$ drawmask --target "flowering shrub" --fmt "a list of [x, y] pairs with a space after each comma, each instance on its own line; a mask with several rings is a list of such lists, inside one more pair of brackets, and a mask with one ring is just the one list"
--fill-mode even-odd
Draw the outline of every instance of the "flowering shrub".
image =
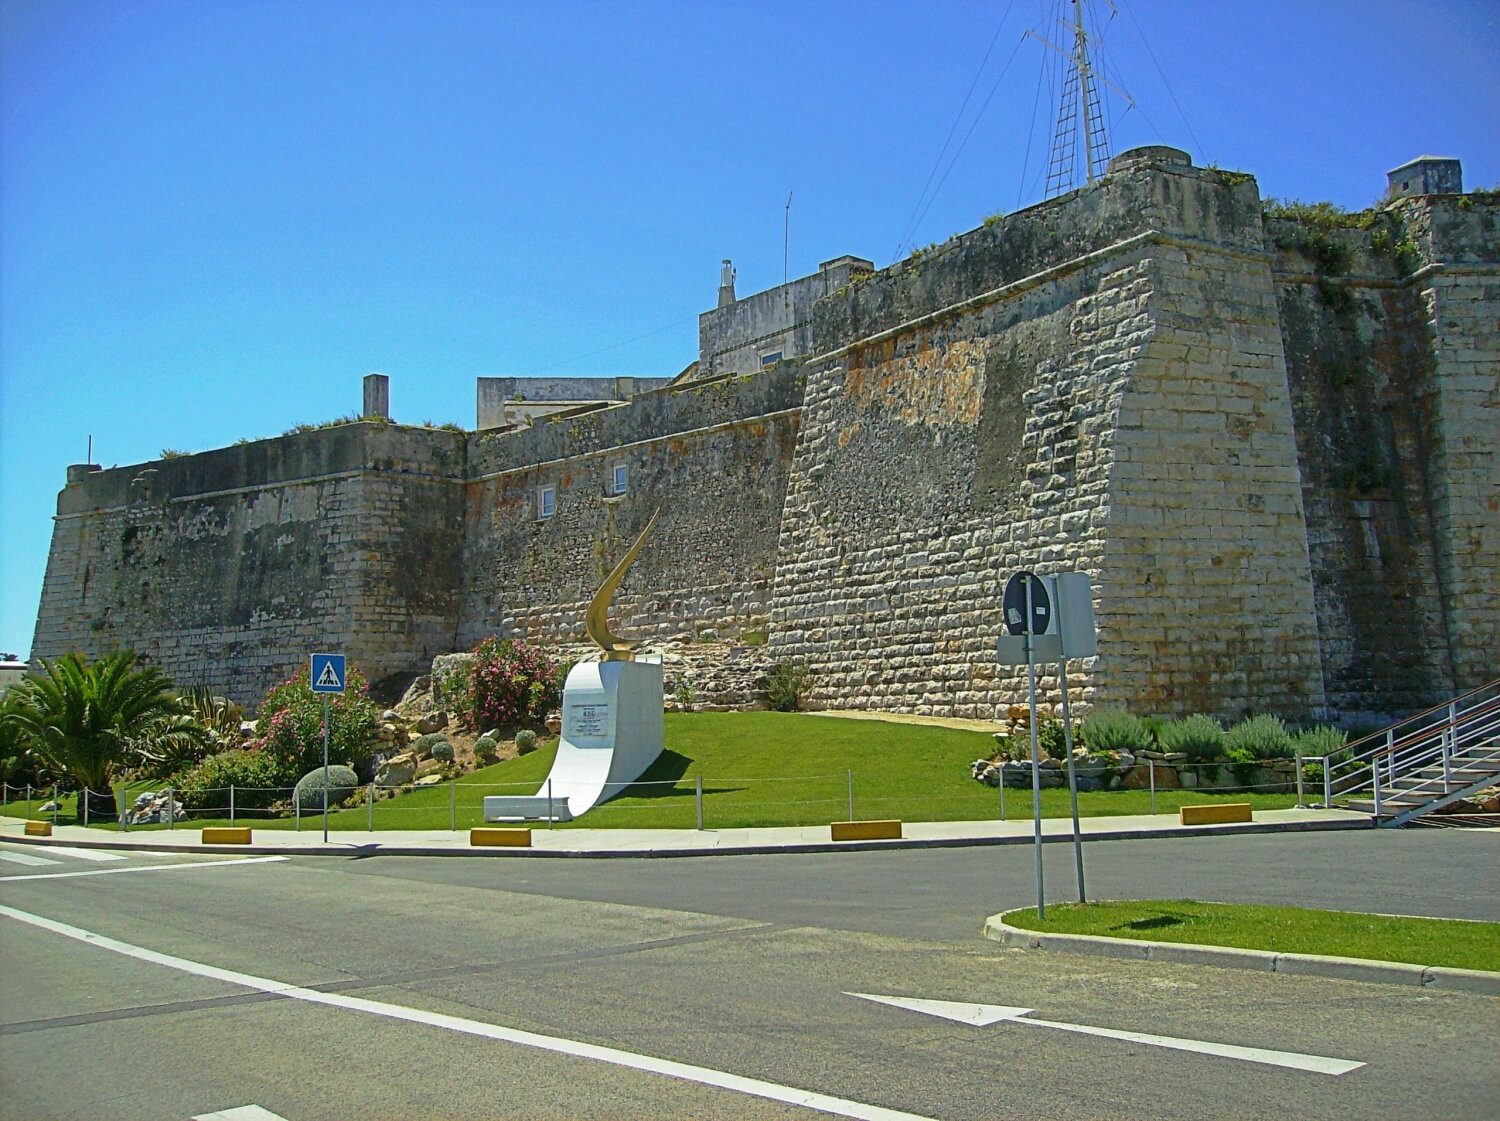
[[322, 765], [322, 725], [323, 697], [329, 698], [329, 761], [355, 767], [370, 757], [379, 715], [378, 707], [367, 697], [367, 682], [356, 669], [349, 667], [344, 694], [317, 694], [312, 691], [306, 666], [297, 675], [269, 691], [259, 707], [253, 748], [275, 760], [278, 784], [290, 786], [309, 771]]
[[502, 639], [491, 637], [478, 646], [466, 680], [462, 684], [467, 693], [455, 707], [466, 724], [472, 728], [514, 727], [530, 722], [540, 722], [548, 712], [560, 705], [563, 681], [569, 666], [555, 663], [542, 650], [521, 640]]
[[173, 781], [174, 797], [189, 810], [226, 807], [228, 803], [228, 788], [234, 785], [236, 806], [242, 809], [265, 808], [286, 794], [277, 760], [258, 751], [230, 750], [210, 756], [178, 775]]

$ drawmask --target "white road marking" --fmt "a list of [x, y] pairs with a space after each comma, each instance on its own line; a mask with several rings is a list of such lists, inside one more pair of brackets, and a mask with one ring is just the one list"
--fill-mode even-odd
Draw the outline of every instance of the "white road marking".
[[[6, 861], [27, 866], [38, 866], [61, 863], [62, 862], [44, 858], [28, 853], [16, 852], [8, 850], [0, 850], [0, 860]], [[24, 877], [12, 877], [16, 878], [26, 878]]]
[[254, 1104], [194, 1116], [190, 1121], [288, 1121], [279, 1115]]
[[1129, 1031], [1030, 1018], [1034, 1009], [911, 998], [894, 997], [852, 992], [846, 995], [977, 1026], [1006, 1022], [1045, 1027], [1100, 1037], [1336, 1076], [1358, 1069], [1367, 1064], [1359, 1061], [1141, 1033]]
[[254, 976], [150, 950], [0, 904], [0, 915], [103, 949], [194, 975], [294, 1000], [369, 1014], [600, 1062], [863, 1121], [935, 1121], [927, 1117], [670, 1060], [444, 1014], [335, 993], [324, 993], [273, 979]]
[[46, 845], [46, 851], [55, 854], [63, 854], [71, 857], [88, 861], [101, 862], [117, 861], [127, 859], [123, 855], [103, 850], [52, 845]]
[[[0, 876], [0, 882], [27, 882], [63, 878], [71, 878], [128, 873], [142, 873], [183, 870], [285, 861], [288, 857], [281, 855], [265, 855], [254, 857], [201, 861], [187, 863], [106, 868], [83, 871]], [[58, 863], [52, 860], [43, 863]]]

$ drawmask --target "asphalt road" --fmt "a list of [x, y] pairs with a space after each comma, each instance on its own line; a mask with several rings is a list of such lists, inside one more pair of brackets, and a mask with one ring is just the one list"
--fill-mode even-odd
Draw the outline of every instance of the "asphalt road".
[[[303, 858], [255, 864], [141, 853], [113, 863], [0, 864], [0, 922], [0, 1117], [185, 1119], [253, 1103], [284, 1118], [780, 1118], [911, 1115], [946, 1119], [1490, 1117], [1500, 1088], [1493, 1057], [1500, 1000], [1454, 992], [1008, 950], [978, 937], [984, 915], [1031, 901], [1030, 852], [1024, 848], [658, 860], [530, 860], [510, 858]], [[1088, 848], [1092, 893], [1242, 899], [1497, 919], [1497, 837], [1492, 834], [1406, 831], [1100, 843]], [[1338, 1076], [1027, 1023], [1030, 1019], [1352, 1060], [1366, 1065]], [[859, 999], [849, 992], [1032, 1008], [1029, 1018], [973, 1026]], [[1048, 874], [1057, 899], [1072, 890], [1070, 849], [1049, 845]], [[807, 1091], [827, 1096], [816, 1111], [798, 1103]]]

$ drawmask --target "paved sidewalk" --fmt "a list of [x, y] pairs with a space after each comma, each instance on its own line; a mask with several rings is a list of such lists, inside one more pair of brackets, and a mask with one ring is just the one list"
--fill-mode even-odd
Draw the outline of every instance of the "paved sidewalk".
[[[302, 830], [253, 828], [251, 845], [204, 845], [200, 829], [187, 824], [175, 829], [138, 829], [127, 832], [59, 825], [50, 839], [22, 837], [23, 820], [0, 816], [0, 841], [169, 852], [253, 852], [298, 855], [440, 855], [546, 857], [657, 857], [906, 848], [924, 848], [1033, 843], [1032, 820], [904, 823], [902, 839], [834, 842], [828, 826], [702, 830], [549, 828], [533, 823], [531, 848], [473, 848], [467, 831], [334, 831], [325, 845], [317, 818], [304, 820]], [[1257, 812], [1252, 823], [1184, 827], [1170, 814], [1082, 818], [1082, 834], [1089, 841], [1275, 832], [1370, 828], [1370, 816], [1339, 810], [1284, 809]], [[1042, 821], [1044, 842], [1066, 842], [1071, 836], [1071, 818], [1048, 818]]]

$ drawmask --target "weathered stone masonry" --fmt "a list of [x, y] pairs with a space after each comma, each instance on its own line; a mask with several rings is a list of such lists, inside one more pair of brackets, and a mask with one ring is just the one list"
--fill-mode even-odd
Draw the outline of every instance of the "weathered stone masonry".
[[[1495, 204], [1489, 196], [1419, 195], [1393, 202], [1370, 228], [1324, 231], [1263, 216], [1253, 179], [1194, 167], [1171, 148], [1126, 152], [1096, 186], [987, 224], [880, 272], [806, 278], [817, 299], [795, 311], [797, 360], [726, 378], [701, 354], [697, 376], [584, 415], [557, 414], [518, 430], [466, 434], [361, 423], [104, 473], [74, 468], [61, 498], [33, 655], [131, 645], [184, 681], [207, 681], [249, 701], [318, 646], [345, 650], [372, 678], [422, 668], [434, 654], [500, 632], [551, 641], [577, 637], [589, 593], [655, 509], [663, 511], [653, 541], [616, 599], [620, 630], [650, 634], [769, 631], [771, 657], [807, 660], [820, 704], [987, 717], [1022, 695], [1023, 678], [992, 659], [1002, 581], [1017, 568], [1086, 570], [1094, 577], [1100, 656], [1071, 667], [1081, 704], [1123, 704], [1137, 711], [1364, 715], [1412, 710], [1494, 677], [1500, 610], [1493, 589], [1500, 562], [1500, 275]], [[713, 353], [760, 354], [733, 330], [744, 317], [734, 301], [712, 315]], [[539, 516], [540, 487], [551, 487], [555, 514]], [[612, 493], [616, 466], [629, 474], [624, 494]]]

